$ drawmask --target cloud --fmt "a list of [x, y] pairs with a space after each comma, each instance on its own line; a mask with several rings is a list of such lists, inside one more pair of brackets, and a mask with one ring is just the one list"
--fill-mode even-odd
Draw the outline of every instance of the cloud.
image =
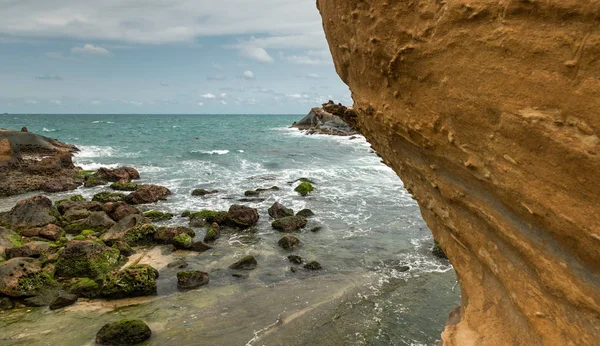
[[318, 74], [313, 73], [309, 73], [305, 76], [307, 77], [305, 78], [317, 80], [321, 78]]
[[253, 72], [248, 70], [246, 71], [244, 71], [243, 76], [244, 79], [250, 80], [254, 80], [255, 78], [255, 76]]
[[49, 102], [55, 105], [62, 105], [63, 102], [60, 100], [50, 100]]
[[222, 75], [217, 75], [213, 76], [207, 76], [207, 80], [212, 81], [221, 81], [226, 79], [226, 77]]
[[50, 74], [43, 74], [45, 75], [35, 77], [36, 80], [45, 80], [58, 81], [63, 80], [63, 78], [59, 76]]
[[227, 94], [226, 93], [222, 93], [218, 96], [220, 96], [220, 98], [226, 98], [227, 96]]
[[274, 59], [270, 56], [264, 48], [258, 47], [243, 47], [240, 49], [240, 53], [244, 56], [252, 59], [262, 63], [273, 63]]
[[143, 104], [142, 102], [136, 101], [129, 101], [129, 104], [136, 106], [142, 106]]
[[312, 50], [308, 51], [306, 55], [286, 55], [280, 52], [280, 59], [293, 63], [303, 65], [333, 65], [333, 61], [330, 52], [327, 50]]
[[28, 104], [37, 104], [38, 102], [37, 100], [29, 99], [25, 100], [25, 103]]
[[207, 99], [213, 99], [217, 97], [215, 95], [211, 93], [208, 93], [203, 95], [200, 97]]
[[111, 55], [111, 52], [105, 48], [93, 45], [94, 44], [86, 44], [82, 47], [74, 47], [71, 49], [71, 53], [75, 54], [86, 55], [94, 55], [107, 56]]
[[220, 103], [223, 105], [228, 105], [228, 104], [225, 100], [221, 100]]
[[53, 59], [62, 60], [67, 60], [72, 59], [71, 57], [67, 57], [62, 54], [64, 53], [58, 52], [48, 52], [44, 54], [45, 56]]

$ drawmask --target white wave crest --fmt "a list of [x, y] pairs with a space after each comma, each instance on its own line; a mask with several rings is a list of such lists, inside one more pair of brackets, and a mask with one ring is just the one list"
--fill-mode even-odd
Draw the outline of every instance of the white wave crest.
[[58, 130], [56, 129], [49, 129], [45, 127], [43, 128], [43, 132], [54, 132]]
[[190, 152], [194, 153], [198, 153], [212, 155], [224, 155], [229, 153], [229, 150], [193, 150]]
[[111, 157], [115, 155], [117, 151], [115, 148], [108, 146], [79, 146], [80, 151], [75, 154], [76, 158], [86, 158], [107, 157]]

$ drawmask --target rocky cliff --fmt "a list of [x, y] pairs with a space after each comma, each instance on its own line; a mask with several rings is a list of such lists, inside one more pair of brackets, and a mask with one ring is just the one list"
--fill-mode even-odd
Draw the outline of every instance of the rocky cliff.
[[445, 345], [594, 345], [600, 340], [600, 149], [598, 134], [600, 127], [600, 2], [591, 0], [423, 0], [417, 1], [317, 0], [337, 72], [352, 91], [357, 117], [348, 120], [368, 139], [387, 164], [395, 170], [419, 204], [424, 218], [454, 266], [462, 288], [462, 305], [449, 320], [441, 337]]
[[[321, 134], [345, 136], [350, 136], [358, 133], [348, 125], [342, 118], [347, 117], [346, 112], [354, 112], [350, 109], [344, 107], [340, 104], [336, 105], [332, 100], [327, 103], [323, 104], [321, 108], [312, 108], [310, 112], [303, 118], [299, 121], [294, 123], [291, 127], [306, 131], [307, 134]], [[340, 110], [345, 110], [339, 114]]]

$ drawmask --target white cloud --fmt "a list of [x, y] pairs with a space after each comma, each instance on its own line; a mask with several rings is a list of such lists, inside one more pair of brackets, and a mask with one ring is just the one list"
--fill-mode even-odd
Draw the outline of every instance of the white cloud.
[[282, 53], [280, 55], [280, 59], [293, 63], [303, 65], [333, 65], [333, 61], [330, 52], [327, 50], [309, 50], [306, 55], [286, 55]]
[[248, 70], [243, 73], [243, 77], [248, 80], [252, 80], [255, 79], [255, 76], [253, 72]]
[[239, 50], [243, 56], [247, 57], [262, 63], [273, 63], [274, 59], [270, 56], [264, 48], [258, 47], [243, 47]]
[[198, 102], [197, 104], [198, 106], [202, 106], [205, 104], [202, 102]]
[[227, 94], [225, 93], [221, 93], [220, 96], [222, 98], [226, 98], [227, 96]]
[[62, 54], [64, 53], [58, 52], [48, 52], [44, 54], [45, 56], [53, 59], [62, 60], [67, 60], [72, 58], [68, 57], [67, 57]]
[[63, 102], [60, 100], [50, 100], [50, 104], [51, 103], [55, 105], [62, 105]]
[[220, 103], [223, 105], [227, 105], [228, 104], [225, 100], [221, 100]]
[[211, 93], [208, 93], [203, 95], [200, 97], [207, 99], [213, 99], [217, 97], [215, 95]]
[[94, 44], [86, 44], [82, 47], [74, 47], [71, 49], [71, 53], [75, 54], [88, 55], [96, 55], [107, 56], [111, 55], [111, 52], [105, 48], [93, 45]]
[[306, 78], [310, 79], [314, 79], [317, 80], [321, 78], [318, 74], [312, 73], [308, 73], [310, 74], [307, 74]]

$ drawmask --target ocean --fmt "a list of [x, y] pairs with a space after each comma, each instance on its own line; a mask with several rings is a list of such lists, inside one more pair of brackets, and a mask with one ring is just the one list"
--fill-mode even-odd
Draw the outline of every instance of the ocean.
[[[303, 115], [0, 115], [0, 128], [19, 129], [23, 126], [34, 132], [76, 145], [80, 150], [75, 159], [76, 164], [86, 169], [130, 165], [140, 170], [141, 182], [164, 185], [174, 193], [165, 201], [142, 207], [180, 214], [185, 210], [227, 210], [231, 204], [243, 204], [258, 208], [261, 219], [255, 231], [223, 236], [211, 250], [201, 254], [172, 254], [167, 246], [148, 251], [147, 257], [161, 267], [157, 297], [112, 302], [82, 301], [71, 307], [56, 312], [40, 309], [0, 314], [0, 343], [38, 345], [75, 345], [92, 344], [96, 331], [106, 322], [125, 317], [144, 319], [154, 331], [152, 345], [435, 345], [439, 339], [449, 312], [460, 303], [460, 291], [452, 265], [431, 255], [433, 239], [421, 216], [417, 205], [394, 172], [382, 163], [365, 139], [319, 135], [307, 135], [288, 127]], [[300, 234], [301, 247], [290, 253], [276, 246], [281, 234], [271, 228], [267, 210], [276, 200], [295, 210], [310, 208], [316, 214]], [[175, 269], [162, 268], [174, 256], [184, 256], [190, 264], [188, 268], [210, 272], [210, 284], [197, 290], [181, 292], [176, 289]], [[260, 265], [245, 278], [233, 278], [227, 266], [246, 254], [255, 255]], [[323, 270], [291, 272], [286, 256], [292, 253], [321, 263]], [[246, 190], [276, 186], [281, 190], [263, 194], [264, 201], [240, 202]], [[314, 180], [315, 192], [303, 198], [293, 191], [295, 180], [302, 177]], [[107, 186], [49, 195], [53, 200], [77, 193], [90, 197]], [[203, 197], [193, 197], [190, 192], [195, 188], [217, 189], [220, 193]], [[0, 209], [6, 209], [23, 196], [0, 199]], [[160, 224], [187, 225], [187, 219], [176, 217]], [[196, 228], [197, 239], [202, 239], [205, 231]], [[323, 230], [313, 233], [308, 230], [320, 225]]]

